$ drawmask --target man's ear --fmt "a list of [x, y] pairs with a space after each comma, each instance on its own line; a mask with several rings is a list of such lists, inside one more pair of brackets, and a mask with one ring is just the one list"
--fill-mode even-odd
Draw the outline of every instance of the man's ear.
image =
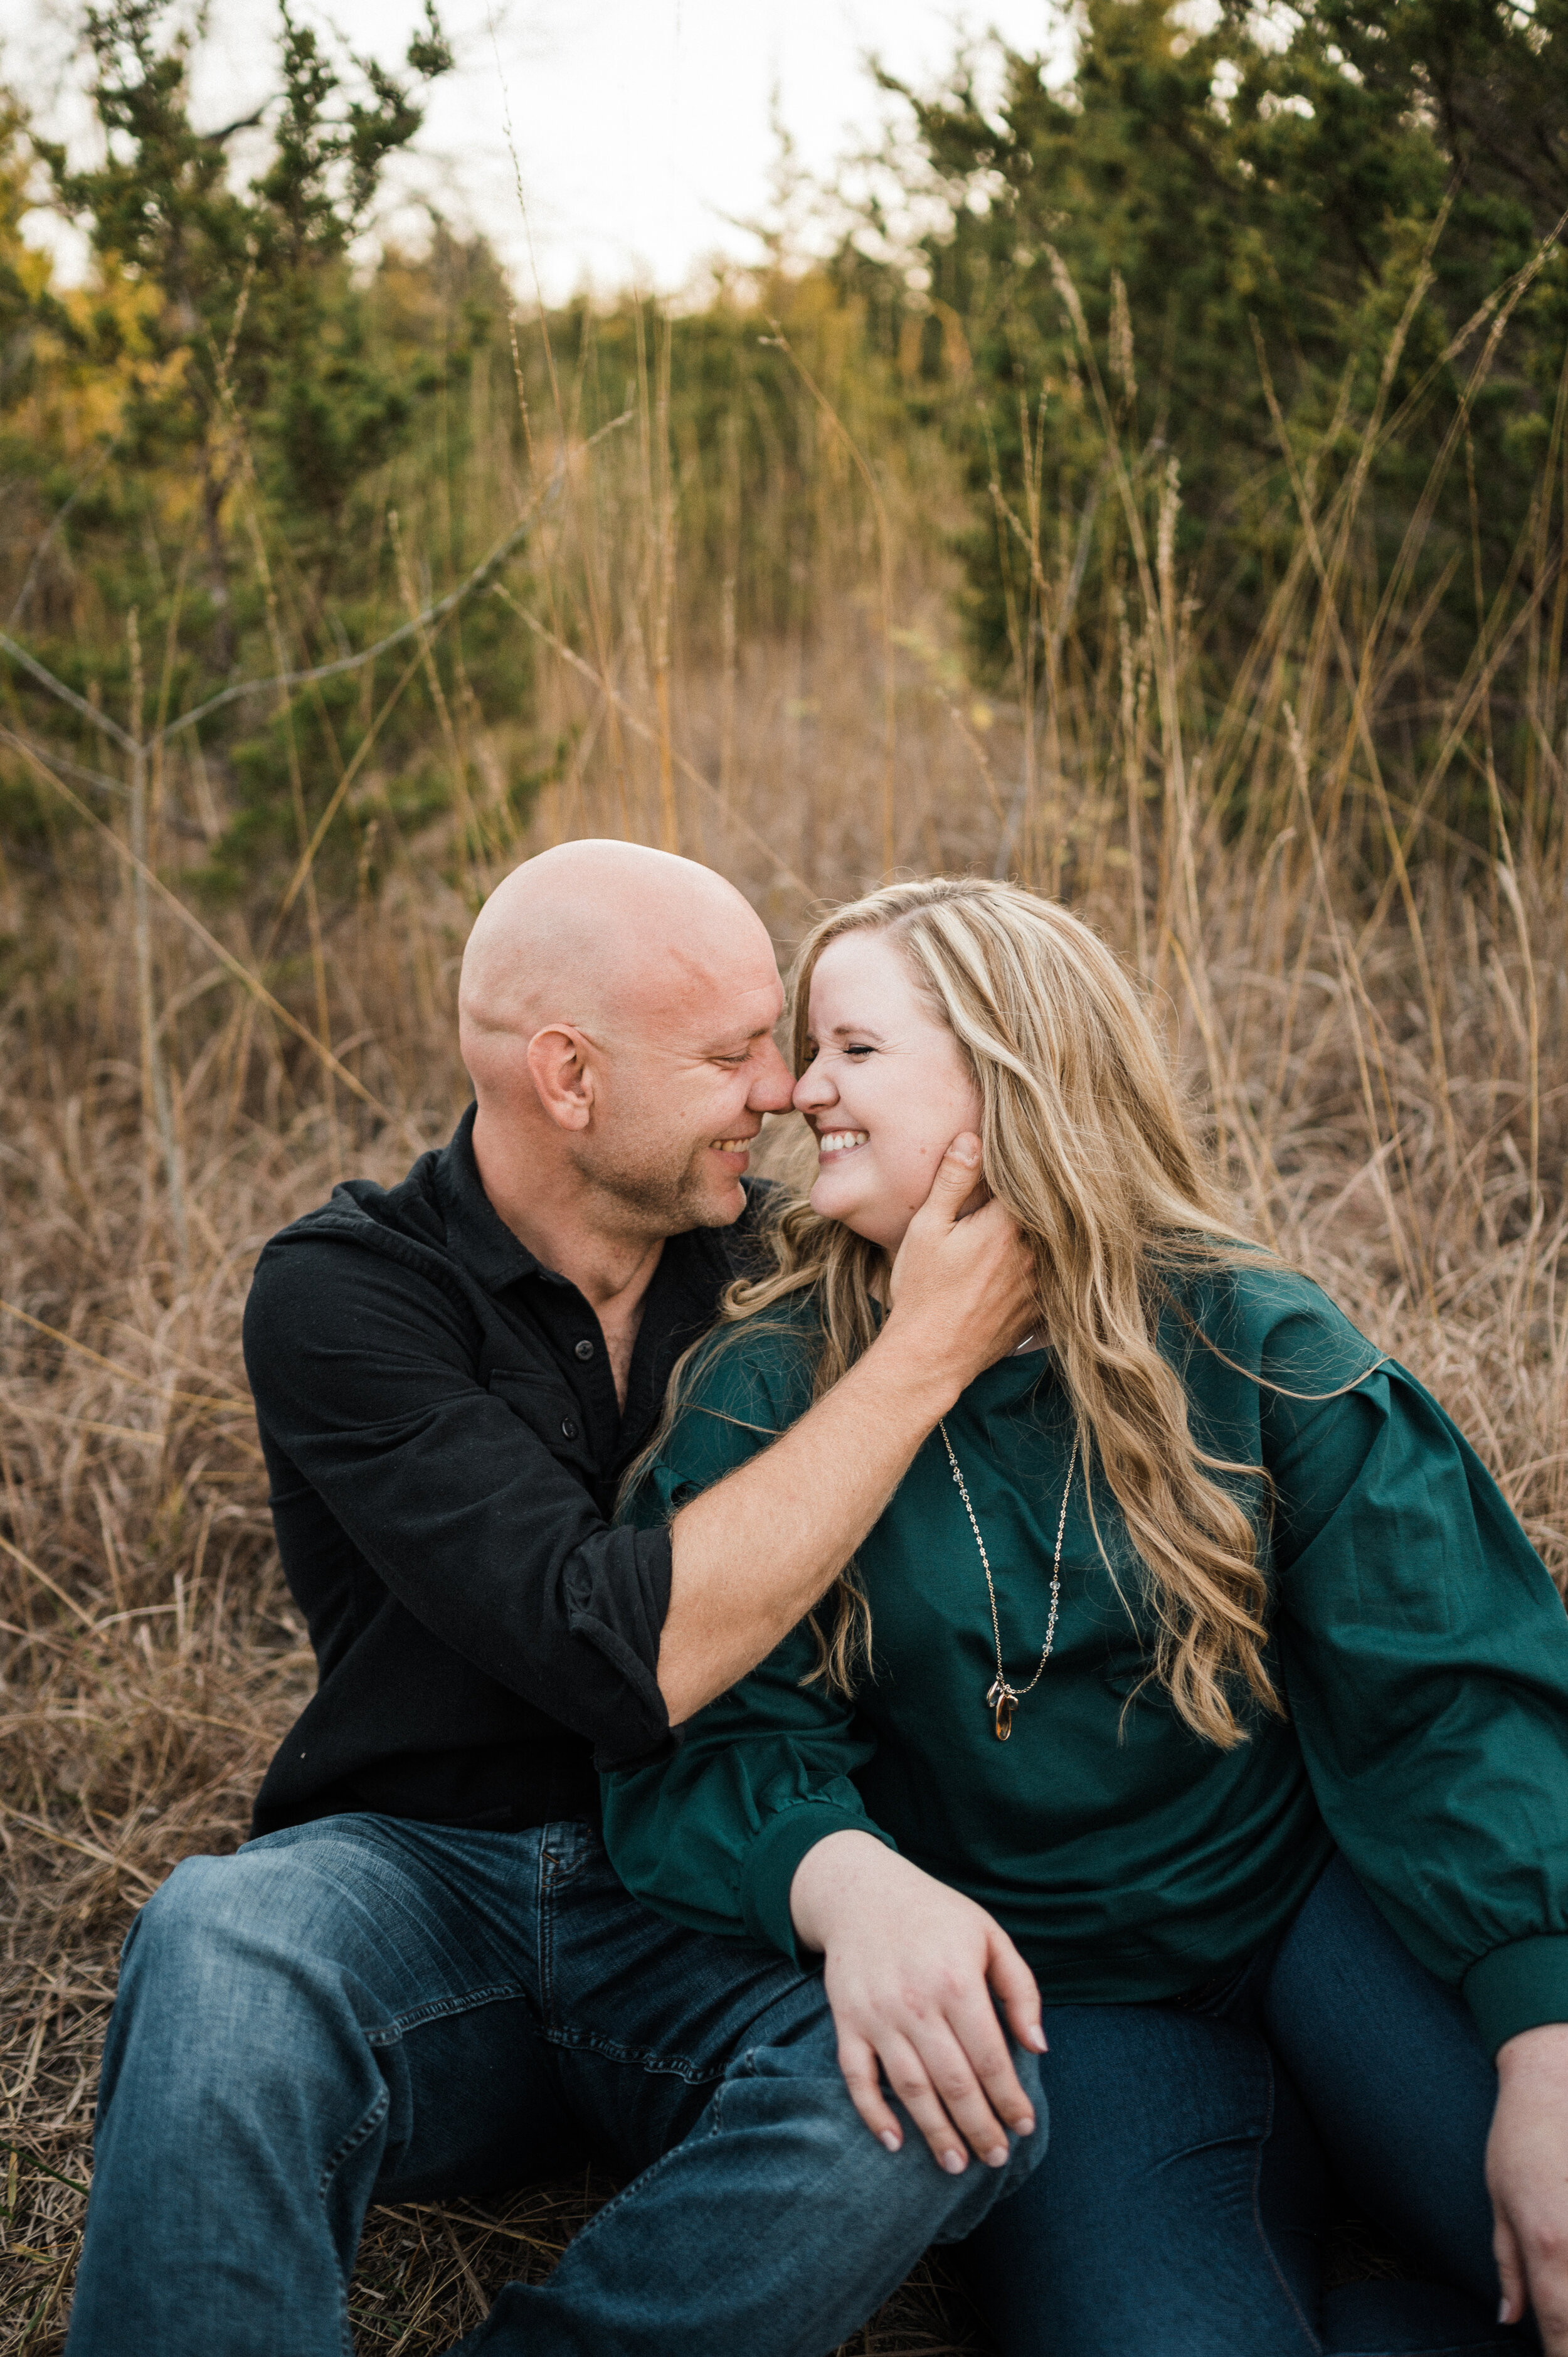
[[549, 1117], [564, 1130], [578, 1131], [588, 1126], [594, 1098], [594, 1076], [585, 1053], [586, 1042], [569, 1026], [553, 1026], [536, 1033], [528, 1045], [527, 1062], [541, 1103]]

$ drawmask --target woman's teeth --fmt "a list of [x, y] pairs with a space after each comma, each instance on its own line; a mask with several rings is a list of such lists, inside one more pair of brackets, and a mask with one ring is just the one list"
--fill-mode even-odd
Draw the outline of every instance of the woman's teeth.
[[856, 1130], [842, 1130], [819, 1134], [819, 1153], [822, 1157], [846, 1152], [868, 1143], [868, 1133]]
[[729, 1153], [744, 1153], [747, 1151], [752, 1141], [749, 1137], [742, 1138], [716, 1140], [713, 1142], [713, 1149]]

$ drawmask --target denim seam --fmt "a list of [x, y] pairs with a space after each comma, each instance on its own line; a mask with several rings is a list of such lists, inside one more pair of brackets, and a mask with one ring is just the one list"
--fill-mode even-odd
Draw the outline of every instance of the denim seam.
[[446, 2018], [499, 2001], [527, 1997], [522, 1984], [509, 1980], [459, 1995], [430, 2001], [363, 2033], [371, 2049], [386, 2048], [398, 2043], [403, 2035], [433, 2020]]
[[536, 1920], [538, 1925], [540, 1999], [542, 2018], [547, 2029], [554, 2015], [553, 1976], [555, 1955], [555, 1933], [553, 1900], [557, 1865], [542, 1840], [538, 1849]]
[[[318, 2181], [317, 2197], [324, 2206], [332, 2179], [344, 2164], [370, 2137], [390, 2111], [390, 2092], [383, 2082], [376, 2099], [358, 2125], [326, 2160]], [[342, 2357], [354, 2357], [354, 2344], [349, 2304], [350, 2281], [343, 2276], [339, 2266], [339, 2326]]]
[[725, 2071], [703, 2068], [683, 2055], [667, 2056], [648, 2049], [628, 2047], [599, 2033], [577, 2029], [555, 2029], [547, 2026], [542, 2032], [545, 2042], [555, 2049], [572, 2051], [588, 2051], [610, 2061], [635, 2064], [653, 2074], [681, 2078], [691, 2085], [723, 2084]]
[[613, 2196], [574, 2235], [569, 2247], [574, 2251], [610, 2220], [634, 2195], [643, 2199], [653, 2181], [674, 2163], [702, 2128], [700, 2121], [688, 2135]]
[[328, 2158], [323, 2167], [317, 2186], [318, 2198], [325, 2200], [332, 2179], [347, 2160], [368, 2138], [386, 2116], [390, 2108], [390, 2093], [383, 2083], [378, 2096], [362, 2118]]
[[1268, 2101], [1264, 2132], [1255, 2149], [1252, 2171], [1251, 2203], [1254, 2224], [1259, 2242], [1276, 2281], [1292, 2310], [1295, 2313], [1311, 2350], [1322, 2357], [1323, 2341], [1304, 2313], [1293, 2288], [1281, 2267], [1262, 2217], [1261, 2196], [1262, 2169], [1268, 2142], [1273, 2129], [1275, 2107], [1274, 2061], [1264, 2041], [1264, 2063], [1268, 2083]]

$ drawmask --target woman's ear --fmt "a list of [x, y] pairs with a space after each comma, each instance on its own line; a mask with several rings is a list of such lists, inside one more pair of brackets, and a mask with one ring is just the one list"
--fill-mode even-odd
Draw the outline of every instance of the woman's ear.
[[564, 1130], [578, 1131], [588, 1126], [594, 1098], [594, 1081], [582, 1036], [567, 1026], [553, 1026], [540, 1031], [529, 1041], [527, 1063], [541, 1105], [550, 1118]]

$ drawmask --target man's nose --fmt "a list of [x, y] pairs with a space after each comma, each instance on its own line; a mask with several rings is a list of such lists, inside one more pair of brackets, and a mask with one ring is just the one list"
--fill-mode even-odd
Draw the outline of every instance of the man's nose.
[[748, 1109], [759, 1112], [783, 1112], [791, 1105], [793, 1084], [789, 1069], [775, 1044], [770, 1039], [758, 1060], [758, 1069], [747, 1099]]

